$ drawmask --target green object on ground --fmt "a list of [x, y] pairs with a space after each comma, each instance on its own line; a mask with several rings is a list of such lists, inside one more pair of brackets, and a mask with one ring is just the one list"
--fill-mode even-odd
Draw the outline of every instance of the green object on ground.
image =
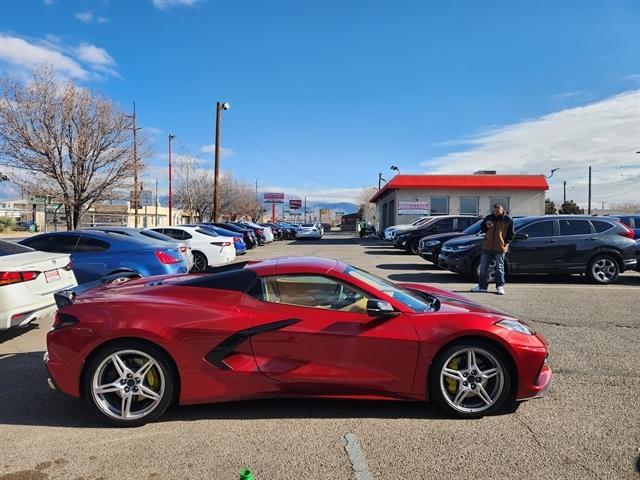
[[251, 472], [247, 469], [241, 469], [240, 472], [240, 480], [253, 480], [253, 476]]

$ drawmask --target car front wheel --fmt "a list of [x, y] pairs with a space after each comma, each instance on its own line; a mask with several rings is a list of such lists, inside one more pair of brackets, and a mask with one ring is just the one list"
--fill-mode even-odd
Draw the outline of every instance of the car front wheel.
[[89, 361], [84, 378], [84, 386], [85, 398], [91, 409], [103, 419], [117, 426], [140, 426], [161, 416], [172, 402], [175, 390], [175, 380], [173, 370], [164, 353], [156, 347], [140, 342], [131, 341], [109, 347], [101, 351]]
[[201, 273], [207, 268], [208, 264], [206, 256], [200, 252], [193, 252], [193, 264], [190, 271], [192, 273]]
[[429, 381], [429, 397], [447, 412], [455, 416], [466, 418], [476, 418], [494, 413], [502, 408], [510, 395], [511, 387], [511, 374], [506, 361], [500, 351], [488, 343], [467, 341], [456, 344], [449, 347], [439, 355], [432, 365]]

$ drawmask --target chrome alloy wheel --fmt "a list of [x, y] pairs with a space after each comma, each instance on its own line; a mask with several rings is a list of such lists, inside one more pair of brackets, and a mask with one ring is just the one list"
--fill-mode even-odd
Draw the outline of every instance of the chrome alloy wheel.
[[440, 387], [444, 399], [454, 410], [464, 413], [479, 413], [488, 409], [496, 403], [503, 393], [505, 382], [505, 373], [501, 364], [493, 354], [484, 349], [475, 347], [471, 348], [467, 347], [456, 352], [445, 361], [440, 376]]
[[107, 416], [120, 420], [134, 420], [142, 418], [154, 410], [162, 400], [165, 389], [165, 380], [162, 368], [151, 356], [138, 350], [122, 350], [114, 353], [105, 358], [97, 367], [92, 378], [91, 394], [96, 405]]
[[618, 268], [614, 260], [608, 257], [601, 257], [592, 263], [591, 267], [591, 271], [593, 278], [602, 283], [608, 283], [612, 281], [617, 277], [618, 273]]
[[207, 258], [199, 252], [195, 252], [193, 256], [193, 264], [190, 272], [196, 273], [200, 273], [204, 271], [208, 266], [207, 262]]

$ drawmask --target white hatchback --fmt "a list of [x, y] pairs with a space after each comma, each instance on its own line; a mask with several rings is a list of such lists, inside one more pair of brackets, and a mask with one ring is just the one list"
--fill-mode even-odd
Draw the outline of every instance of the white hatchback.
[[209, 266], [219, 266], [233, 261], [236, 257], [236, 251], [232, 238], [218, 235], [211, 231], [195, 226], [178, 226], [151, 228], [151, 230], [158, 232], [173, 238], [177, 240], [188, 241], [192, 251], [193, 257], [193, 265], [190, 271], [193, 273], [198, 273], [203, 271]]
[[0, 240], [0, 330], [26, 325], [34, 320], [50, 317], [57, 310], [53, 294], [59, 291], [73, 288], [77, 286], [77, 282], [71, 267], [70, 256], [66, 254], [42, 252], [11, 242]]

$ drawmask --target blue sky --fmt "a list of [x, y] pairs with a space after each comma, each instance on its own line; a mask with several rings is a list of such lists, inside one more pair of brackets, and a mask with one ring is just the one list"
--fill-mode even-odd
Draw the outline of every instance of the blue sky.
[[[19, 75], [41, 58], [54, 63], [73, 79], [108, 94], [128, 109], [135, 99], [141, 125], [157, 138], [157, 155], [150, 160], [149, 176], [158, 175], [163, 184], [167, 132], [176, 134], [176, 150], [213, 161], [205, 146], [213, 143], [213, 118], [216, 99], [232, 103], [223, 125], [223, 168], [264, 187], [321, 199], [354, 200], [360, 188], [376, 185], [378, 170], [390, 179], [389, 165], [398, 165], [403, 173], [434, 171], [470, 172], [476, 168], [497, 168], [501, 171], [544, 173], [559, 166], [559, 185], [553, 178], [551, 195], [557, 198], [562, 179], [567, 179], [578, 202], [584, 194], [583, 169], [594, 164], [594, 180], [608, 186], [601, 201], [640, 201], [637, 192], [627, 192], [640, 172], [634, 150], [640, 150], [640, 3], [634, 1], [493, 1], [261, 0], [257, 1], [205, 0], [4, 0], [0, 22], [0, 70]], [[602, 134], [598, 145], [590, 144]]]

